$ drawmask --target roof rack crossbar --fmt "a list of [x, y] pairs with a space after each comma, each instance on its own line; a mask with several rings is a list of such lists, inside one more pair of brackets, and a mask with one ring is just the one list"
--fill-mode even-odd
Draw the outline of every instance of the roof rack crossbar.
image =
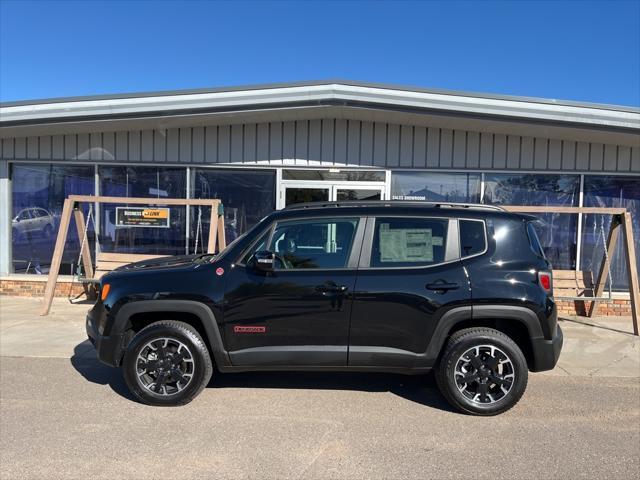
[[295, 210], [313, 208], [329, 208], [352, 207], [368, 207], [381, 206], [385, 207], [396, 206], [422, 206], [436, 208], [463, 208], [479, 210], [505, 211], [502, 207], [494, 205], [467, 203], [443, 202], [396, 200], [386, 200], [364, 201], [350, 200], [352, 201], [337, 201], [317, 202], [299, 203], [286, 206], [284, 210]]

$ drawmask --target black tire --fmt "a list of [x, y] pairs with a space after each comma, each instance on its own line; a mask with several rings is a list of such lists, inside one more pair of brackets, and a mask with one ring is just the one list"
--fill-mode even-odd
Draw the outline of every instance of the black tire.
[[[528, 380], [528, 368], [526, 360], [521, 350], [513, 340], [502, 332], [490, 328], [476, 327], [461, 330], [453, 334], [447, 344], [436, 369], [436, 379], [439, 389], [450, 404], [462, 412], [475, 415], [488, 416], [500, 414], [515, 406], [524, 393]], [[459, 363], [458, 373], [464, 369], [464, 374], [456, 373], [456, 367]], [[479, 368], [474, 367], [474, 362], [478, 362]], [[465, 384], [465, 378], [470, 380]]]
[[[183, 322], [167, 320], [154, 323], [146, 327], [136, 334], [128, 346], [122, 364], [124, 380], [134, 396], [143, 403], [158, 406], [175, 406], [184, 405], [190, 402], [206, 387], [213, 373], [213, 365], [207, 347], [199, 333], [191, 326]], [[161, 346], [164, 341], [159, 339], [167, 339], [166, 348], [167, 353], [174, 343], [181, 343], [189, 355], [180, 355], [193, 360], [184, 360], [175, 366], [171, 360], [175, 357], [179, 361], [177, 354], [180, 350], [171, 352], [164, 356], [157, 354], [158, 359], [166, 358], [167, 366], [166, 371], [161, 372], [163, 366], [140, 378], [138, 372], [147, 370], [138, 366], [147, 364], [138, 358], [141, 351], [156, 353], [147, 346], [153, 342]], [[186, 375], [191, 375], [180, 391], [172, 374], [179, 365], [188, 365], [184, 362], [189, 362], [189, 373], [182, 372]], [[163, 391], [157, 393], [151, 390], [156, 387], [159, 379], [160, 387], [165, 384]], [[152, 383], [145, 386], [145, 379]]]

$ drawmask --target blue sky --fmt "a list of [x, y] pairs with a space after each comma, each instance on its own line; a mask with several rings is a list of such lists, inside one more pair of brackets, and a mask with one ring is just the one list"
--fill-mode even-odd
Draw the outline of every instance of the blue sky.
[[425, 87], [541, 97], [640, 106], [640, 0], [619, 2], [191, 2], [97, 2], [37, 2], [0, 0], [0, 100], [5, 101], [79, 95], [193, 88], [335, 78], [403, 84]]

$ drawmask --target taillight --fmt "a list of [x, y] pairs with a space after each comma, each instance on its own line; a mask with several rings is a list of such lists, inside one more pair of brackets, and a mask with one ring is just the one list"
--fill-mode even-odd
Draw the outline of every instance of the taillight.
[[552, 276], [551, 272], [546, 271], [542, 271], [538, 273], [539, 283], [543, 289], [547, 294], [551, 294], [552, 292]]

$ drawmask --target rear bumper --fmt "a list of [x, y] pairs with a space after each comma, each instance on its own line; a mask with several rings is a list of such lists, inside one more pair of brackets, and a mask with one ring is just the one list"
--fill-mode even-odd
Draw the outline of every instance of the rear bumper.
[[560, 327], [557, 325], [555, 335], [549, 340], [542, 338], [532, 338], [533, 362], [534, 363], [531, 367], [531, 371], [536, 372], [554, 369], [561, 352], [563, 344], [563, 333]]
[[98, 358], [101, 362], [111, 366], [119, 366], [121, 362], [123, 350], [123, 335], [114, 335], [106, 336], [99, 333], [97, 322], [95, 318], [93, 309], [88, 312], [86, 319], [86, 331], [89, 339], [96, 349]]

